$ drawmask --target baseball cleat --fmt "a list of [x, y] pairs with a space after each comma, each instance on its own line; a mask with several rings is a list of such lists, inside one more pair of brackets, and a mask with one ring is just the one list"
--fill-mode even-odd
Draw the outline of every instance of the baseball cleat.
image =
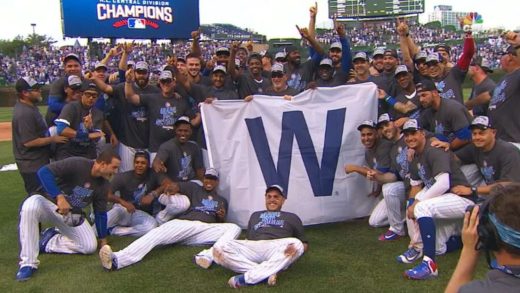
[[435, 278], [438, 276], [438, 271], [436, 263], [432, 260], [426, 257], [425, 257], [421, 263], [415, 267], [404, 272], [404, 277], [413, 280], [425, 280]]
[[423, 254], [422, 250], [417, 250], [412, 247], [410, 248], [402, 254], [397, 257], [397, 261], [401, 263], [404, 263], [409, 264], [414, 262], [420, 258]]
[[29, 280], [32, 276], [37, 270], [37, 268], [29, 266], [21, 266], [17, 272], [16, 276], [16, 280], [18, 281], [24, 281]]
[[196, 264], [200, 267], [204, 269], [208, 269], [212, 264], [212, 260], [205, 256], [201, 255], [195, 255], [193, 259], [194, 263]]
[[390, 230], [387, 231], [379, 236], [378, 240], [381, 241], [390, 241], [397, 240], [403, 236], [396, 233]]
[[110, 246], [109, 245], [105, 245], [100, 249], [99, 253], [99, 257], [103, 268], [109, 271], [118, 269], [116, 264], [115, 259], [113, 256], [113, 252]]
[[55, 235], [59, 233], [57, 229], [55, 227], [51, 227], [46, 229], [41, 233], [39, 243], [39, 252], [42, 253], [46, 253], [46, 247], [48, 243]]
[[228, 284], [231, 288], [238, 288], [243, 287], [248, 285], [246, 284], [245, 279], [243, 273], [242, 275], [238, 275], [234, 276], [229, 279]]
[[277, 281], [277, 274], [274, 274], [270, 276], [269, 277], [267, 281], [267, 284], [270, 286], [275, 286]]

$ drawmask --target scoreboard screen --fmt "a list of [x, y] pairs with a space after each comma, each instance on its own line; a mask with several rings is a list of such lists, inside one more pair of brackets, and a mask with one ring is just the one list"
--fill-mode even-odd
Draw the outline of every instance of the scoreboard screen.
[[329, 17], [332, 18], [335, 16], [339, 19], [350, 18], [364, 18], [379, 17], [401, 15], [424, 13], [424, 8], [425, 0], [329, 0]]

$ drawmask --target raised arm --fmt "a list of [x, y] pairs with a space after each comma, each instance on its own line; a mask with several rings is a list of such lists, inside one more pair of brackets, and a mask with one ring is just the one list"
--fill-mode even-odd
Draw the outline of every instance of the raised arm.
[[121, 44], [120, 44], [115, 47], [111, 48], [104, 58], [100, 61], [103, 64], [108, 65], [112, 58], [120, 54], [121, 54]]
[[316, 1], [315, 4], [315, 5], [310, 7], [309, 10], [310, 15], [308, 32], [310, 37], [315, 38], [315, 30], [316, 18], [318, 11], [318, 5]]
[[310, 36], [307, 28], [299, 28], [296, 24], [296, 27], [298, 30], [302, 38], [308, 41], [308, 42], [316, 52], [318, 54], [321, 56], [325, 55], [324, 54], [324, 51], [320, 44], [317, 42], [315, 38]]
[[192, 39], [191, 50], [191, 54], [195, 56], [200, 58], [202, 54], [201, 55], [201, 50], [199, 42], [200, 38], [200, 32], [201, 34], [200, 28], [196, 31], [192, 31], [191, 34]]
[[126, 79], [125, 84], [125, 96], [128, 101], [133, 104], [136, 105], [140, 104], [140, 95], [136, 94], [133, 88], [133, 84], [135, 80], [134, 75], [134, 69], [130, 69], [126, 71], [125, 76]]
[[471, 60], [475, 52], [475, 42], [472, 36], [472, 34], [471, 30], [467, 30], [465, 34], [465, 36], [463, 48], [463, 52], [458, 61], [457, 60], [457, 65], [461, 70], [466, 71], [468, 70]]

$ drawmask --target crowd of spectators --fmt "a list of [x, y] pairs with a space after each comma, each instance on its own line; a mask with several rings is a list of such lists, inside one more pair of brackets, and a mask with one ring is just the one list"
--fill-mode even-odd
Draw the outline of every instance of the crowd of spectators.
[[[75, 53], [82, 57], [85, 62], [87, 69], [93, 67], [96, 62], [104, 58], [112, 46], [108, 43], [98, 43], [94, 42], [86, 46], [79, 45], [59, 47], [52, 46], [37, 48], [26, 48], [16, 57], [0, 56], [0, 78], [9, 84], [14, 83], [18, 76], [30, 76], [40, 82], [50, 83], [58, 78], [62, 74], [61, 62], [63, 57], [70, 53]], [[395, 21], [363, 23], [362, 27], [352, 28], [347, 31], [354, 51], [356, 51], [356, 47], [373, 48], [399, 44]], [[153, 71], [159, 71], [162, 64], [165, 64], [168, 57], [174, 54], [181, 57], [187, 55], [190, 50], [190, 41], [176, 41], [172, 43], [149, 43], [137, 44], [129, 60], [138, 61], [145, 61], [149, 63]], [[202, 60], [209, 60], [218, 47], [230, 45], [231, 40], [240, 39], [251, 32], [229, 25], [221, 25], [201, 26], [202, 39], [201, 37]], [[417, 44], [422, 45], [428, 52], [428, 48], [433, 48], [435, 44], [448, 41], [459, 41], [463, 39], [461, 33], [441, 28], [430, 28], [420, 24], [412, 24], [410, 33]], [[489, 60], [493, 69], [499, 66], [499, 55], [506, 45], [498, 35], [486, 32], [480, 32], [480, 40], [477, 45], [477, 54]], [[333, 43], [337, 38], [332, 30], [317, 30], [316, 40], [325, 45]], [[453, 45], [451, 57], [454, 63], [462, 51], [462, 45]], [[225, 35], [229, 36], [229, 40], [223, 40], [212, 37]], [[117, 68], [117, 62], [107, 64], [109, 68]]]

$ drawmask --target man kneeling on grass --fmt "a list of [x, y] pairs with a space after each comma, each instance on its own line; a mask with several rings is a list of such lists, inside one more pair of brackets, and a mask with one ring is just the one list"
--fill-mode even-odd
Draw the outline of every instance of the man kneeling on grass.
[[[229, 279], [228, 283], [233, 289], [245, 286], [258, 284], [266, 281], [271, 286], [276, 284], [277, 273], [287, 268], [301, 256], [308, 248], [301, 219], [296, 214], [280, 211], [286, 199], [283, 188], [277, 185], [272, 185], [267, 188], [265, 196], [267, 210], [254, 212], [250, 218], [247, 231], [247, 240], [233, 240], [216, 243], [213, 247], [214, 261], [218, 264], [239, 273]], [[195, 262], [201, 267], [208, 268], [211, 262], [206, 263], [200, 258]]]

